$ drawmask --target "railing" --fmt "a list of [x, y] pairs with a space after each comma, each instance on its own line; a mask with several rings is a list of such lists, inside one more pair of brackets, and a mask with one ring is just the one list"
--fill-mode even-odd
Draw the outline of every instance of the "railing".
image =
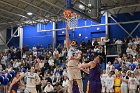
[[122, 53], [122, 44], [110, 44], [106, 46], [106, 55], [117, 55]]

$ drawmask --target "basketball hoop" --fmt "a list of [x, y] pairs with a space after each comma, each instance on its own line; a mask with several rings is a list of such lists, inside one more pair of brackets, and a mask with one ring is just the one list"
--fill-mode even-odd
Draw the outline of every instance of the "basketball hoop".
[[66, 20], [66, 23], [68, 27], [69, 28], [74, 30], [74, 28], [78, 26], [78, 19], [80, 15], [77, 14], [68, 9], [65, 9], [64, 12], [64, 16]]

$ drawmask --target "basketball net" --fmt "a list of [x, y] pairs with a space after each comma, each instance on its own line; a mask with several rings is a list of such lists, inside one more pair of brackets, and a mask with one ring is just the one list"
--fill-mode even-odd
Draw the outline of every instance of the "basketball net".
[[66, 23], [66, 24], [70, 30], [71, 29], [74, 30], [76, 26], [77, 28], [78, 24], [78, 21], [79, 15], [75, 13], [68, 9], [67, 9], [65, 10], [64, 11], [64, 15]]

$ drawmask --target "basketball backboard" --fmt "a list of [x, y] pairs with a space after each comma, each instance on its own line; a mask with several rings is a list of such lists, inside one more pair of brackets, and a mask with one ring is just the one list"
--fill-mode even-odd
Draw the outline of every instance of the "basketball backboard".
[[75, 12], [79, 14], [80, 15], [82, 16], [80, 17], [92, 19], [94, 21], [99, 22], [101, 14], [100, 11], [100, 3], [101, 5], [100, 0], [66, 0], [66, 8], [69, 9], [70, 9]]

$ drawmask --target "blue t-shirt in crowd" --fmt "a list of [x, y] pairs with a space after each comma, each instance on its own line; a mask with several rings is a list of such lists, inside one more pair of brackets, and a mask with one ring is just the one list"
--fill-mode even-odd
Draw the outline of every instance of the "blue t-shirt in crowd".
[[133, 64], [128, 65], [132, 67], [132, 71], [133, 70], [137, 67], [135, 66], [137, 65]]
[[118, 63], [112, 65], [118, 70], [120, 70], [121, 65]]

